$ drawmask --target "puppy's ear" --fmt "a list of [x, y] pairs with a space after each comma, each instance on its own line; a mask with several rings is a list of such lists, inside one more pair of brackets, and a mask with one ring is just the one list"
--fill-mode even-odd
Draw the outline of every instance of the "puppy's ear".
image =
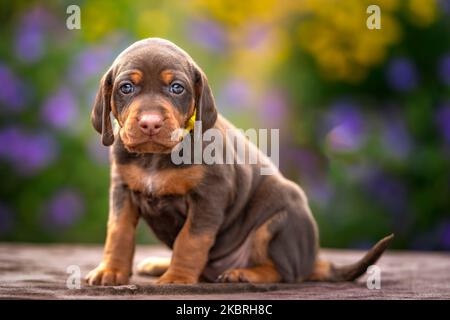
[[103, 145], [108, 146], [112, 145], [114, 141], [114, 136], [110, 117], [111, 107], [112, 81], [112, 70], [109, 70], [102, 78], [100, 82], [100, 86], [96, 96], [93, 108], [91, 114], [91, 121], [96, 131], [102, 135], [102, 141]]
[[196, 112], [196, 121], [202, 121], [202, 132], [213, 127], [217, 119], [217, 111], [214, 98], [206, 76], [202, 70], [197, 66], [195, 66], [195, 92], [196, 96], [195, 100]]

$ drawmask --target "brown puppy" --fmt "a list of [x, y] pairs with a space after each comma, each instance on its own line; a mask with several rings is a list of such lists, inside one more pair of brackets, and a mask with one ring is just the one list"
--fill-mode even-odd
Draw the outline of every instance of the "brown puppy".
[[[202, 129], [217, 128], [227, 140], [226, 130], [235, 130], [233, 126], [217, 113], [213, 96], [206, 77], [188, 54], [169, 41], [152, 38], [137, 42], [121, 53], [102, 79], [91, 116], [94, 128], [101, 134], [104, 145], [113, 145], [111, 152], [111, 181], [108, 229], [103, 262], [86, 276], [90, 285], [116, 285], [128, 283], [132, 268], [135, 228], [140, 217], [146, 220], [156, 236], [173, 250], [171, 261], [149, 260], [139, 265], [138, 272], [161, 276], [158, 283], [195, 283], [201, 280], [229, 282], [292, 282], [304, 280], [338, 281], [354, 279], [364, 273], [367, 267], [375, 262], [386, 248], [392, 237], [385, 238], [369, 251], [364, 258], [352, 266], [337, 268], [330, 263], [318, 260], [318, 232], [304, 193], [299, 186], [287, 180], [278, 172], [272, 175], [260, 175], [260, 168], [268, 159], [242, 135], [236, 135], [245, 142], [247, 154], [257, 154], [260, 160], [255, 164], [173, 164], [170, 153], [178, 142], [172, 139], [173, 132], [188, 127], [193, 114], [202, 124]], [[110, 118], [110, 112], [121, 127], [115, 140]]]

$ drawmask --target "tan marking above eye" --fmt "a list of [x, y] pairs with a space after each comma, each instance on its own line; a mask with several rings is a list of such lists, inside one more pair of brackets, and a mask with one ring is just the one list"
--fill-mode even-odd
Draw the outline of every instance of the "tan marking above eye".
[[174, 77], [174, 73], [170, 70], [163, 70], [160, 75], [163, 82], [167, 85], [168, 85], [173, 81]]
[[134, 71], [130, 74], [130, 78], [134, 84], [137, 84], [141, 82], [143, 77], [143, 76], [142, 72], [138, 71]]

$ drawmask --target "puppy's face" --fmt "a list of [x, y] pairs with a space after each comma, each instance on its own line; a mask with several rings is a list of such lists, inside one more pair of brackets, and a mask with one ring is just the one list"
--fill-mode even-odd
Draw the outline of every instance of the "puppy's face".
[[145, 153], [152, 153], [169, 152], [178, 142], [176, 137], [178, 130], [184, 128], [189, 118], [194, 114], [195, 103], [194, 96], [195, 75], [183, 65], [176, 62], [174, 58], [162, 52], [147, 52], [143, 50], [135, 50], [126, 56], [126, 63], [122, 62], [118, 64], [112, 90], [112, 112], [121, 126], [120, 136], [126, 148], [132, 152]]
[[205, 76], [199, 68], [185, 52], [166, 40], [152, 38], [137, 42], [120, 54], [102, 80], [91, 117], [95, 129], [102, 134], [102, 140], [105, 145], [113, 144], [114, 138], [109, 117], [109, 112], [113, 114], [120, 126], [119, 136], [128, 151], [138, 153], [169, 153], [178, 142], [177, 138], [186, 126], [189, 119], [197, 110], [197, 120], [201, 120], [204, 130], [213, 126], [217, 116], [213, 98]]

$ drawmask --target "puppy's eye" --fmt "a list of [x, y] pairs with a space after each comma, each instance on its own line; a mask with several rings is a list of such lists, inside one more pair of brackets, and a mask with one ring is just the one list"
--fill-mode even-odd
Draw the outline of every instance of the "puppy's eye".
[[124, 94], [128, 94], [133, 93], [135, 88], [134, 87], [131, 83], [126, 83], [120, 86], [120, 91]]
[[169, 89], [171, 93], [177, 94], [181, 94], [184, 90], [184, 88], [181, 84], [177, 83], [173, 83], [170, 85], [170, 89]]

